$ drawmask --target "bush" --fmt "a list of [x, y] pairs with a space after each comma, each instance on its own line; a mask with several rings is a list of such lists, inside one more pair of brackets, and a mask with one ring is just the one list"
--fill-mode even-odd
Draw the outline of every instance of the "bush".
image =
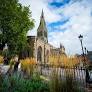
[[2, 92], [2, 91], [3, 85], [2, 87], [3, 78], [1, 74], [0, 75], [0, 92]]
[[37, 80], [33, 79], [24, 79], [24, 78], [17, 75], [13, 75], [13, 76], [10, 77], [10, 76], [3, 77], [2, 82], [2, 86], [0, 88], [0, 92], [49, 92], [49, 88], [47, 83], [46, 83], [41, 80], [39, 80], [35, 79]]

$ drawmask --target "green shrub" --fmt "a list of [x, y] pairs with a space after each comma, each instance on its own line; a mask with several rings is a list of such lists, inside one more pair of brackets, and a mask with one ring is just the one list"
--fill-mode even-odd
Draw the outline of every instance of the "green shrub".
[[17, 75], [12, 75], [14, 76], [9, 77], [11, 76], [5, 76], [7, 77], [3, 78], [2, 87], [2, 91], [0, 91], [1, 92], [48, 92], [49, 89], [48, 84], [47, 84], [44, 82], [40, 80], [35, 79], [37, 80], [33, 79], [24, 79], [24, 78]]
[[2, 82], [3, 82], [3, 78], [1, 74], [0, 75], [0, 92], [2, 92], [3, 87]]
[[14, 74], [11, 76], [0, 76], [0, 92], [85, 92], [84, 88], [80, 86], [80, 84], [76, 81], [74, 80], [71, 74], [66, 73], [66, 76], [63, 78], [60, 77], [60, 72], [59, 74], [58, 70], [53, 70], [53, 72], [51, 74], [50, 81], [47, 82], [42, 80], [41, 78], [40, 80], [40, 76], [38, 72], [35, 72], [31, 78], [30, 79], [26, 79], [18, 74]]

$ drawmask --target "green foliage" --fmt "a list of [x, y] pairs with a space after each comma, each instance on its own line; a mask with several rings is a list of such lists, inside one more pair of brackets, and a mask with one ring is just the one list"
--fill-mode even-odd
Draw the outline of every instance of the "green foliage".
[[49, 82], [50, 88], [50, 92], [85, 92], [85, 89], [82, 87], [81, 86], [78, 82], [79, 81], [75, 81], [72, 76], [71, 74], [67, 74], [65, 77], [61, 78], [60, 79], [59, 71], [58, 70], [54, 70], [51, 75], [50, 84]]
[[50, 81], [50, 92], [61, 92], [60, 89], [61, 91], [62, 82], [59, 80], [61, 80], [59, 76], [58, 77], [58, 72], [54, 69], [52, 72], [50, 78], [51, 76]]
[[7, 75], [4, 79], [3, 77], [2, 87], [2, 91], [0, 91], [1, 92], [50, 92], [48, 91], [49, 89], [49, 88], [47, 84], [40, 80], [34, 79], [24, 79], [24, 78], [17, 75], [14, 75], [10, 77], [8, 76]]
[[31, 12], [29, 11], [29, 7], [22, 6], [19, 2], [18, 4], [18, 0], [0, 0], [0, 32], [1, 30], [0, 39], [0, 43], [4, 44], [7, 43], [9, 51], [10, 54], [8, 55], [12, 54], [11, 55], [18, 53], [17, 54], [22, 50], [25, 48], [27, 41], [27, 37], [26, 35], [29, 30], [33, 28], [34, 24], [33, 19], [31, 17]]
[[63, 80], [59, 77], [58, 73], [55, 69], [54, 72], [50, 75], [52, 75], [49, 83], [41, 79], [40, 80], [40, 76], [39, 73], [36, 72], [31, 79], [26, 79], [22, 77], [18, 74], [15, 74], [11, 76], [6, 76], [4, 77], [0, 76], [0, 92], [85, 92], [84, 88], [82, 87], [81, 86], [77, 81], [73, 80], [72, 76], [68, 74]]
[[2, 84], [3, 80], [2, 75], [0, 73], [0, 92], [2, 92], [3, 88], [2, 90], [3, 86]]

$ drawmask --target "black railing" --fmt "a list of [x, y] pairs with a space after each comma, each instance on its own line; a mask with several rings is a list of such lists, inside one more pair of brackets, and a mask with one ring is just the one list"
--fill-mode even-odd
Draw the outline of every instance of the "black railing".
[[[86, 74], [90, 72], [85, 71], [88, 69], [81, 67], [63, 67], [65, 66], [61, 67], [53, 65], [45, 64], [46, 65], [42, 64], [38, 64], [39, 67], [41, 67], [40, 70], [42, 75], [43, 75], [49, 78], [51, 76], [52, 72], [57, 71], [57, 73], [61, 78], [62, 79], [66, 77], [66, 75], [71, 76], [72, 74], [72, 78], [76, 81], [79, 81], [82, 85], [86, 86], [86, 85], [89, 81], [88, 82], [89, 78], [86, 76], [90, 76]], [[88, 79], [88, 80], [87, 81], [87, 79]]]

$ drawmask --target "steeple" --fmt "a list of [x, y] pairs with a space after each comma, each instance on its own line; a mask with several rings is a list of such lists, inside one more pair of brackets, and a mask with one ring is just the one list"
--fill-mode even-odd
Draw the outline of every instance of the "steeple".
[[42, 8], [41, 18], [44, 18], [44, 13]]
[[37, 30], [37, 35], [38, 39], [40, 39], [46, 42], [48, 42], [47, 31], [46, 25], [44, 17], [44, 13], [42, 9], [41, 17], [40, 18], [40, 22], [39, 26]]

